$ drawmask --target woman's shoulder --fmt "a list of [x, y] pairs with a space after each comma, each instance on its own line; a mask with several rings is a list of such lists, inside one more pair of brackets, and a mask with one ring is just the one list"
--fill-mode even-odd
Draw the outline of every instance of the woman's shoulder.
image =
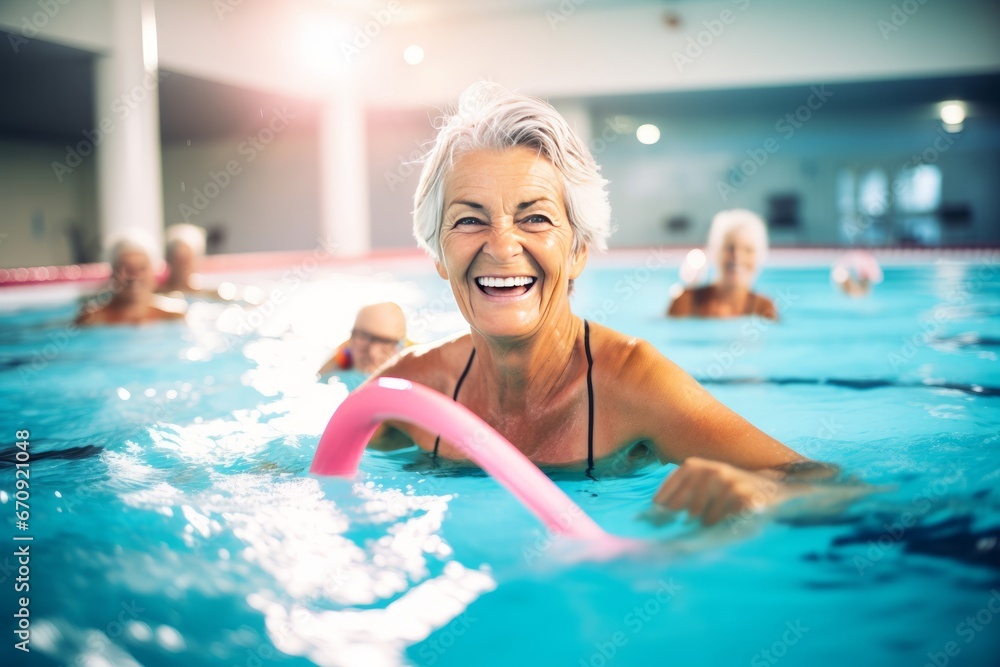
[[470, 334], [465, 333], [431, 343], [411, 345], [405, 349], [377, 373], [377, 376], [397, 377], [421, 383], [443, 393], [450, 393], [457, 378], [467, 364], [473, 348]]
[[641, 338], [622, 333], [599, 324], [591, 323], [592, 339], [592, 350], [596, 369], [599, 365], [608, 369], [613, 369], [616, 374], [627, 376], [646, 371], [650, 368], [669, 362], [656, 348], [653, 344]]
[[663, 410], [674, 397], [692, 390], [696, 384], [686, 372], [668, 358], [652, 342], [615, 331], [602, 326], [594, 326], [592, 333], [592, 347], [594, 362], [595, 385], [605, 408], [618, 415], [626, 415], [632, 427], [646, 423], [646, 418]]
[[711, 294], [712, 286], [710, 285], [685, 288], [674, 298], [669, 307], [668, 312], [668, 316], [675, 317], [685, 316], [694, 314], [700, 304], [706, 301]]

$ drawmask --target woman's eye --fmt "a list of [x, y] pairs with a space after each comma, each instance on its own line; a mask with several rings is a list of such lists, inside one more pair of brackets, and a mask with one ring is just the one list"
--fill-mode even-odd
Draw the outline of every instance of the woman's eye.
[[535, 215], [531, 215], [521, 221], [524, 223], [539, 223], [546, 224], [550, 222], [549, 218], [543, 215], [537, 214]]
[[486, 224], [484, 222], [476, 218], [470, 217], [459, 218], [455, 223], [454, 222], [455, 226], [478, 225]]

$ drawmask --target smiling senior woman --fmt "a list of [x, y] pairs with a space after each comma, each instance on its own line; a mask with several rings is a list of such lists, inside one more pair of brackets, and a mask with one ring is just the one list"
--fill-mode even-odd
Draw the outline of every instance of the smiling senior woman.
[[742, 208], [719, 212], [713, 219], [709, 234], [707, 256], [717, 269], [717, 277], [712, 284], [682, 291], [668, 307], [668, 317], [735, 317], [745, 315], [754, 315], [775, 320], [779, 318], [774, 304], [768, 297], [752, 292], [753, 284], [767, 258], [768, 238], [766, 225], [762, 219], [751, 211]]
[[[419, 244], [432, 255], [440, 277], [448, 280], [471, 333], [405, 351], [375, 375], [410, 379], [450, 396], [482, 418], [538, 465], [587, 467], [588, 474], [653, 459], [680, 465], [656, 493], [655, 501], [673, 510], [685, 510], [709, 524], [748, 508], [783, 500], [794, 491], [787, 476], [810, 466], [802, 456], [762, 432], [717, 401], [691, 377], [646, 342], [582, 320], [571, 312], [570, 288], [585, 266], [589, 247], [603, 249], [610, 230], [610, 210], [604, 181], [591, 154], [555, 109], [541, 100], [513, 93], [494, 83], [477, 83], [462, 94], [456, 113], [446, 120], [426, 160], [415, 197], [414, 230]], [[382, 450], [416, 445], [443, 458], [462, 458], [457, 448], [422, 429], [405, 423], [386, 423], [368, 445]]]

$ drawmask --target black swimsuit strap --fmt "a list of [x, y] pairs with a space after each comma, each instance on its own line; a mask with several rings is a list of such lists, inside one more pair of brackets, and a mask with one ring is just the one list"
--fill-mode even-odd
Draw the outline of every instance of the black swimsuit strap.
[[592, 371], [593, 371], [593, 359], [590, 344], [590, 335], [589, 322], [584, 319], [584, 328], [585, 334], [584, 338], [586, 355], [588, 364], [587, 376], [588, 398], [588, 451], [586, 475], [593, 479], [592, 471], [594, 466], [594, 397]]
[[[457, 402], [457, 397], [461, 387], [472, 366], [476, 351], [474, 347], [473, 347], [468, 361], [456, 384], [452, 399]], [[438, 436], [435, 441], [433, 452], [433, 457], [437, 459], [440, 440], [440, 436]]]

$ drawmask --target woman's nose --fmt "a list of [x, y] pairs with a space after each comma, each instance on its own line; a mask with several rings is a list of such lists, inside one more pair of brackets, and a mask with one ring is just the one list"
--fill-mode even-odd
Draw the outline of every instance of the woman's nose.
[[522, 251], [522, 242], [521, 231], [515, 224], [500, 224], [492, 228], [483, 251], [499, 262], [505, 262], [519, 255]]

